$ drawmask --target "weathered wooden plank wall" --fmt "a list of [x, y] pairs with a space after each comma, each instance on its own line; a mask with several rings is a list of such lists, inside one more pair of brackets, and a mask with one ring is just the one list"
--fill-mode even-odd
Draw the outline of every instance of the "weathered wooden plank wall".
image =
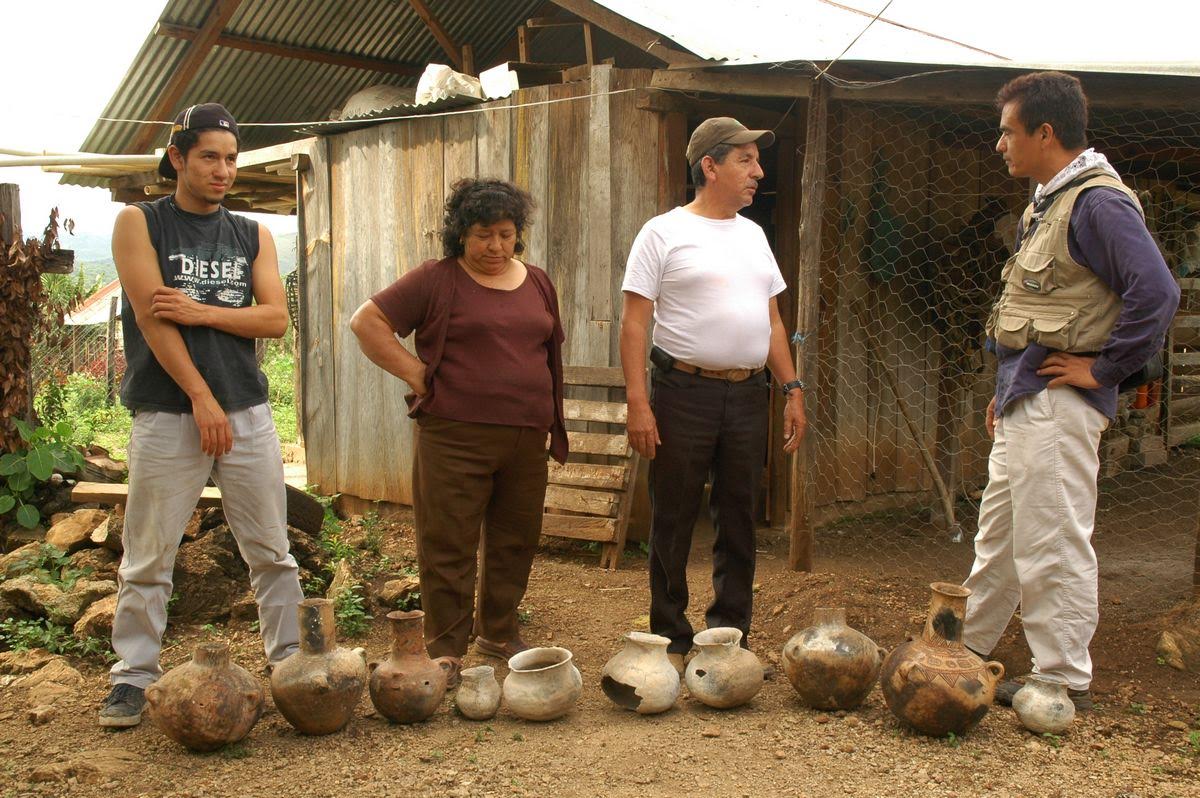
[[306, 335], [305, 416], [310, 474], [324, 492], [411, 504], [412, 423], [406, 416], [403, 384], [370, 363], [361, 353], [347, 323], [358, 305], [425, 259], [441, 256], [440, 231], [444, 199], [453, 181], [468, 176], [511, 178], [531, 193], [537, 205], [533, 225], [527, 230], [525, 260], [546, 268], [558, 288], [567, 344], [563, 356], [572, 365], [617, 366], [616, 328], [625, 256], [640, 225], [657, 211], [656, 115], [635, 109], [634, 93], [583, 98], [600, 90], [648, 85], [650, 71], [596, 67], [593, 80], [520, 91], [509, 99], [487, 104], [480, 112], [390, 123], [333, 136], [317, 144], [328, 151], [325, 185], [314, 167], [307, 178], [304, 232], [307, 250], [306, 299], [313, 320]]

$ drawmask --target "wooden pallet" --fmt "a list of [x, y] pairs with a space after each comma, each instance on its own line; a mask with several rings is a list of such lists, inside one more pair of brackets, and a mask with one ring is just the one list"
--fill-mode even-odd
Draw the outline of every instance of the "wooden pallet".
[[620, 368], [604, 367], [569, 367], [564, 368], [565, 410], [568, 427], [588, 427], [587, 431], [568, 430], [570, 455], [566, 464], [550, 463], [542, 533], [548, 535], [602, 543], [600, 565], [612, 570], [619, 566], [626, 539], [639, 456], [629, 446], [624, 427], [628, 416], [625, 402], [575, 398], [571, 394], [586, 393], [590, 395], [625, 387]]

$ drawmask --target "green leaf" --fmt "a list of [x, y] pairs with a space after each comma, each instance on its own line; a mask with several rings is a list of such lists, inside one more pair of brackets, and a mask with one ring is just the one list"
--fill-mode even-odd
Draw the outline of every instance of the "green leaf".
[[5, 494], [0, 496], [0, 515], [7, 513], [16, 505], [16, 499], [11, 495]]
[[27, 457], [28, 472], [40, 481], [47, 481], [53, 473], [55, 463], [53, 453], [45, 446], [36, 446]]
[[31, 440], [33, 436], [33, 429], [27, 424], [19, 418], [13, 418], [13, 423], [22, 439], [27, 442]]
[[54, 430], [55, 434], [62, 439], [69, 439], [74, 432], [73, 427], [67, 420], [61, 420], [55, 425]]
[[8, 485], [10, 490], [14, 493], [20, 494], [30, 489], [33, 483], [33, 478], [28, 472], [23, 470], [19, 473], [8, 477]]
[[9, 453], [0, 455], [0, 476], [10, 476], [24, 469], [24, 457], [20, 455]]
[[22, 504], [18, 509], [16, 515], [16, 519], [18, 523], [27, 528], [34, 528], [40, 519], [40, 513], [33, 505], [27, 504]]

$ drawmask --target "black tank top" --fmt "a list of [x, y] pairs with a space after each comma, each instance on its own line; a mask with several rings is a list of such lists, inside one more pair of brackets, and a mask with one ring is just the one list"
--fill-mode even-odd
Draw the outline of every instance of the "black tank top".
[[[145, 214], [151, 242], [157, 253], [164, 284], [180, 290], [202, 304], [234, 308], [247, 307], [253, 303], [252, 265], [258, 254], [258, 222], [235, 215], [223, 208], [208, 215], [191, 214], [179, 208], [171, 195], [152, 202], [136, 204]], [[267, 379], [256, 364], [254, 340], [207, 327], [180, 325], [178, 329], [193, 362], [222, 408], [229, 412], [260, 404], [267, 400]], [[132, 306], [122, 292], [122, 324], [127, 366], [121, 386], [121, 401], [127, 408], [191, 413], [191, 401], [158, 362], [138, 328]]]

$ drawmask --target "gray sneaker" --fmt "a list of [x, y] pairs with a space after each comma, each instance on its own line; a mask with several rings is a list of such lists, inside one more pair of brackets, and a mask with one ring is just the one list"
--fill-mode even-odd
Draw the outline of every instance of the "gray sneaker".
[[[1011, 707], [1016, 693], [1025, 685], [1021, 682], [1016, 680], [1006, 680], [997, 685], [994, 696], [994, 703]], [[1089, 689], [1082, 690], [1068, 689], [1068, 695], [1075, 707], [1077, 712], [1088, 712], [1094, 710], [1094, 702]]]
[[105, 700], [99, 715], [99, 723], [102, 727], [113, 728], [129, 728], [139, 724], [145, 704], [144, 690], [133, 685], [120, 683], [114, 686]]

